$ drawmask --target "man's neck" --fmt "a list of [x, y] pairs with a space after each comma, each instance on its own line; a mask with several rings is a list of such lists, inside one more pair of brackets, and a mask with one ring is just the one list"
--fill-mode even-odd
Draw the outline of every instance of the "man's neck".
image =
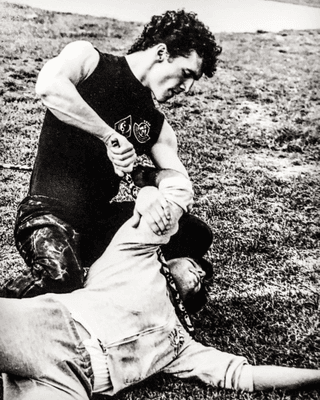
[[137, 79], [141, 82], [144, 87], [149, 87], [148, 80], [148, 75], [153, 65], [153, 55], [149, 48], [148, 50], [136, 52], [125, 56], [127, 62], [132, 72]]

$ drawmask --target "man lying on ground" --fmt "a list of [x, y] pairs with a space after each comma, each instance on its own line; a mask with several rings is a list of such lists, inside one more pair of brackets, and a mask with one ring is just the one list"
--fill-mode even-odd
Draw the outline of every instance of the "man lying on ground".
[[48, 294], [28, 299], [0, 299], [0, 369], [4, 374], [4, 399], [45, 400], [90, 399], [94, 393], [112, 395], [160, 371], [182, 378], [197, 378], [215, 387], [250, 391], [277, 388], [293, 389], [310, 385], [320, 388], [320, 370], [315, 370], [268, 366], [250, 366], [244, 357], [223, 352], [196, 342], [192, 336], [192, 326], [187, 313], [179, 299], [194, 311], [202, 300], [206, 279], [212, 275], [212, 269], [208, 261], [185, 258], [172, 259], [166, 264], [159, 250], [160, 245], [168, 241], [178, 228], [178, 220], [191, 204], [193, 196], [190, 181], [182, 174], [171, 171], [161, 171], [162, 177], [159, 187], [146, 187], [141, 189], [136, 203], [147, 202], [152, 190], [160, 190], [168, 203], [172, 217], [172, 228], [165, 234], [160, 236], [153, 232], [144, 216], [140, 218], [135, 214], [119, 230], [104, 253], [90, 268], [85, 287], [68, 294]]

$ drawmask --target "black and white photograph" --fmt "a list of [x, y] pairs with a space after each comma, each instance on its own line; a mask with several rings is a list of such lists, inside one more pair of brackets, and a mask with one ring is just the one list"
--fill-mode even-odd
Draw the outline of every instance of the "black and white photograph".
[[0, 400], [212, 400], [320, 400], [320, 0], [119, 0], [0, 0]]

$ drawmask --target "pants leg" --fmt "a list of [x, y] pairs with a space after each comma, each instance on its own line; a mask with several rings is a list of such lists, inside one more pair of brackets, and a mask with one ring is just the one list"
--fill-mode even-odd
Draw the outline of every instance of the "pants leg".
[[81, 340], [69, 312], [61, 304], [46, 296], [39, 296], [32, 299], [0, 299], [0, 370], [3, 374], [4, 380], [4, 400], [22, 400], [73, 399], [82, 400], [91, 398], [92, 392], [92, 371], [90, 357]]
[[79, 234], [69, 225], [49, 214], [36, 217], [32, 219], [25, 224], [16, 227], [15, 235], [16, 245], [28, 268], [28, 270], [17, 277], [7, 282], [1, 292], [1, 297], [14, 298], [31, 297], [50, 292], [60, 293], [69, 292], [82, 286], [84, 279], [84, 274], [81, 261], [79, 257]]
[[92, 230], [79, 234], [68, 224], [49, 213], [39, 215], [31, 209], [34, 203], [31, 199], [21, 204], [18, 214], [15, 231], [16, 246], [28, 268], [25, 272], [5, 283], [4, 287], [0, 289], [0, 297], [15, 298], [33, 297], [45, 293], [60, 293], [69, 292], [83, 286], [85, 269], [90, 267], [102, 254], [116, 232], [123, 223], [133, 215], [134, 202], [111, 203], [109, 207], [110, 218], [102, 224], [95, 226]]
[[90, 399], [86, 393], [80, 394], [72, 394], [64, 392], [59, 389], [37, 380], [31, 379], [21, 379], [11, 375], [3, 374], [4, 390], [3, 396], [3, 400], [72, 400], [80, 400]]

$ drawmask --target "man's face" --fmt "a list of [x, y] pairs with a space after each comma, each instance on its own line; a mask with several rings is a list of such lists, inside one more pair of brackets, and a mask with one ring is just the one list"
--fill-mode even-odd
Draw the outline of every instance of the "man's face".
[[189, 258], [178, 258], [168, 261], [168, 266], [175, 281], [178, 290], [182, 299], [185, 300], [189, 296], [197, 293], [200, 291], [202, 283], [204, 279], [206, 274], [204, 270], [193, 260]]
[[158, 102], [162, 103], [167, 101], [175, 95], [184, 91], [188, 92], [191, 88], [195, 80], [199, 80], [202, 75], [201, 69], [203, 61], [193, 49], [189, 56], [179, 56], [175, 58], [171, 58], [166, 51], [163, 56], [162, 60], [156, 64], [150, 73], [148, 85]]

